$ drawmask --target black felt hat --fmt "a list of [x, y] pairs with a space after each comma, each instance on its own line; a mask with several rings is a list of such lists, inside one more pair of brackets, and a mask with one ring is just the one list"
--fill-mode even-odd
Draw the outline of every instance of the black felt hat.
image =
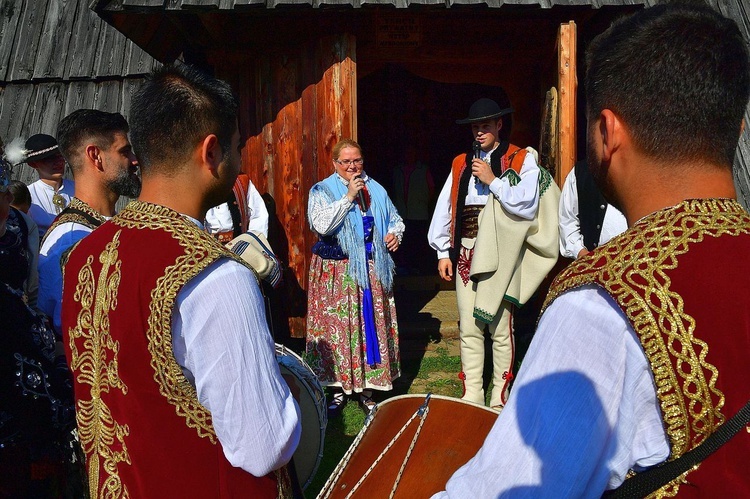
[[46, 134], [35, 134], [27, 139], [25, 143], [26, 155], [26, 163], [37, 161], [60, 154], [58, 144], [55, 138]]
[[457, 120], [456, 124], [468, 124], [480, 122], [501, 117], [514, 111], [512, 107], [501, 109], [500, 107], [494, 100], [486, 98], [481, 98], [473, 103], [470, 108], [468, 118]]

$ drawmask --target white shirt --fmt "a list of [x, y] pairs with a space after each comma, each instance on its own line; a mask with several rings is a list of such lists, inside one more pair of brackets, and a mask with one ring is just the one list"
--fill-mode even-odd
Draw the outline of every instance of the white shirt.
[[[28, 186], [32, 202], [28, 213], [38, 226], [39, 238], [40, 240], [55, 218], [60, 213], [64, 207], [60, 208], [53, 203], [53, 198], [55, 194], [54, 188], [44, 182], [41, 179]], [[74, 181], [65, 179], [57, 193], [64, 199], [66, 207], [70, 202], [70, 199], [74, 196], [75, 190]]]
[[63, 279], [61, 267], [61, 257], [65, 251], [92, 232], [91, 228], [77, 223], [69, 222], [58, 225], [47, 236], [39, 252], [39, 285], [38, 306], [40, 310], [52, 319], [53, 326], [58, 335], [62, 335], [61, 314]]
[[[350, 201], [345, 193], [341, 199], [331, 202], [323, 195], [316, 191], [311, 191], [308, 203], [308, 215], [312, 229], [318, 234], [323, 235], [328, 235], [333, 233], [339, 228], [350, 211], [358, 208], [356, 201]], [[405, 225], [402, 218], [395, 208], [394, 209], [388, 226], [387, 233], [393, 234], [401, 243], [405, 229]], [[337, 179], [347, 186], [350, 183], [337, 174]], [[370, 179], [363, 171], [361, 178], [366, 182]]]
[[[577, 181], [574, 169], [569, 172], [565, 180], [560, 199], [559, 212], [560, 252], [562, 256], [573, 259], [577, 258], [580, 251], [585, 247], [583, 237], [580, 228], [578, 201]], [[607, 204], [598, 244], [603, 244], [627, 229], [627, 221], [622, 213], [611, 205]]]
[[[263, 199], [252, 182], [249, 181], [247, 199], [247, 216], [249, 221], [248, 230], [257, 233], [261, 233], [268, 238], [269, 215]], [[234, 227], [232, 217], [227, 203], [222, 204], [207, 211], [205, 225], [209, 233], [213, 234], [221, 232], [232, 231]]]
[[544, 313], [506, 405], [478, 453], [448, 480], [445, 492], [436, 494], [433, 498], [500, 497], [559, 498], [599, 498], [603, 491], [620, 485], [631, 468], [638, 470], [664, 461], [669, 455], [669, 443], [664, 429], [652, 374], [639, 341], [629, 323], [610, 296], [593, 284], [563, 294]]
[[263, 476], [289, 462], [299, 442], [301, 430], [299, 408], [281, 374], [275, 355], [274, 343], [266, 322], [264, 303], [256, 280], [247, 268], [230, 259], [221, 259], [205, 269], [183, 287], [178, 294], [172, 320], [173, 351], [177, 362], [196, 389], [199, 401], [210, 411], [213, 425], [226, 457], [231, 464], [257, 476]]
[[[536, 215], [538, 207], [539, 197], [538, 185], [540, 172], [533, 154], [526, 154], [520, 173], [520, 181], [516, 186], [511, 185], [508, 176], [501, 178], [495, 178], [488, 186], [479, 181], [472, 176], [468, 178], [469, 186], [464, 205], [486, 205], [491, 193], [496, 197], [506, 211], [511, 214], [527, 220], [532, 220]], [[450, 240], [450, 229], [452, 217], [451, 208], [451, 191], [453, 180], [451, 171], [438, 197], [428, 232], [428, 241], [431, 247], [436, 250], [438, 259], [449, 258]], [[489, 154], [481, 150], [479, 157], [487, 162]]]

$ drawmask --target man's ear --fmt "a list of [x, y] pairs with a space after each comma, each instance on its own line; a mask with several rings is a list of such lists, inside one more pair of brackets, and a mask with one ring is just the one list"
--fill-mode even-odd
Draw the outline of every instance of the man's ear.
[[88, 161], [98, 170], [103, 172], [103, 163], [101, 155], [101, 151], [96, 145], [90, 144], [85, 147], [84, 153]]
[[613, 154], [618, 151], [622, 144], [623, 138], [621, 134], [625, 131], [622, 123], [617, 115], [609, 109], [603, 109], [600, 114], [598, 126], [601, 139], [601, 160], [604, 162], [609, 162]]
[[201, 160], [206, 167], [213, 172], [217, 172], [219, 165], [223, 159], [223, 152], [218, 140], [217, 136], [213, 134], [210, 134], [204, 138], [201, 144]]

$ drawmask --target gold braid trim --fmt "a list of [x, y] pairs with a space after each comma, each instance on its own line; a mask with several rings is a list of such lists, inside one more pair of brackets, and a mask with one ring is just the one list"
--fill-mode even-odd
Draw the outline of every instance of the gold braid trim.
[[[53, 222], [46, 231], [40, 245], [44, 245], [47, 235], [51, 234], [54, 229], [63, 224], [68, 223], [76, 223], [82, 225], [91, 229], [95, 229], [106, 221], [106, 218], [92, 208], [86, 203], [73, 196], [68, 206]], [[89, 221], [91, 220], [72, 210], [77, 210], [90, 216], [99, 223], [95, 225]]]
[[207, 438], [213, 443], [217, 442], [209, 411], [198, 400], [196, 390], [185, 377], [173, 354], [171, 326], [173, 309], [180, 289], [190, 280], [221, 257], [228, 257], [251, 269], [260, 288], [260, 282], [256, 272], [243, 260], [229, 251], [210, 235], [175, 211], [163, 206], [136, 201], [129, 204], [112, 222], [120, 227], [143, 230], [158, 230], [166, 232], [180, 244], [184, 251], [173, 264], [165, 269], [151, 293], [150, 313], [146, 332], [154, 378], [161, 393], [176, 410], [177, 415], [185, 419], [187, 426], [195, 429], [200, 437]]
[[[569, 290], [589, 284], [600, 285], [615, 299], [629, 320], [641, 343], [652, 370], [666, 431], [671, 444], [670, 461], [704, 441], [727, 418], [720, 412], [724, 405], [724, 395], [715, 386], [719, 371], [706, 360], [709, 345], [694, 336], [695, 319], [685, 312], [682, 297], [669, 289], [672, 283], [667, 273], [678, 266], [680, 256], [688, 252], [691, 244], [700, 243], [705, 237], [735, 236], [750, 233], [750, 216], [737, 201], [726, 199], [687, 200], [676, 206], [656, 212], [643, 219], [627, 231], [587, 256], [573, 262], [556, 278], [545, 301], [543, 311], [559, 296]], [[682, 483], [686, 483], [685, 474], [656, 492], [650, 497], [673, 497]], [[674, 368], [670, 358], [675, 358]]]
[[[118, 388], [125, 395], [128, 389], [119, 376], [118, 357], [119, 343], [110, 337], [109, 312], [117, 308], [117, 294], [121, 277], [121, 264], [118, 253], [120, 231], [98, 257], [102, 266], [99, 276], [95, 275], [92, 266], [94, 255], [89, 256], [78, 274], [78, 279], [73, 298], [82, 305], [75, 327], [70, 329], [69, 342], [71, 350], [71, 371], [75, 373], [77, 382], [82, 385], [90, 385], [90, 399], [85, 400], [82, 393], [77, 402], [76, 416], [82, 448], [88, 457], [87, 462], [89, 489], [93, 498], [104, 497], [129, 498], [129, 493], [119, 477], [118, 466], [120, 462], [131, 463], [125, 439], [130, 433], [128, 425], [121, 425], [115, 421], [108, 406], [100, 396]], [[107, 475], [100, 491], [99, 486], [100, 465]], [[83, 339], [83, 351], [78, 351], [75, 339]], [[119, 442], [120, 452], [114, 452], [112, 448], [115, 441]]]

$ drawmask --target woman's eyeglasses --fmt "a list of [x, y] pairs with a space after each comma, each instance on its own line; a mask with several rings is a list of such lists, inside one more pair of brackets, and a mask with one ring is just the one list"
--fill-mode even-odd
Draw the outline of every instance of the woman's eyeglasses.
[[362, 157], [357, 159], [351, 160], [334, 160], [337, 164], [347, 166], [349, 166], [353, 164], [357, 166], [362, 166], [364, 161]]

